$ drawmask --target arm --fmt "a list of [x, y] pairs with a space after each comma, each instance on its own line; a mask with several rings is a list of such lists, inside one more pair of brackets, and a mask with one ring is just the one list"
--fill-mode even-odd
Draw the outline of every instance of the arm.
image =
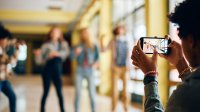
[[47, 44], [43, 44], [41, 48], [39, 49], [34, 50], [35, 60], [36, 64], [41, 65], [45, 63], [48, 59], [48, 55], [50, 51], [48, 51], [48, 47]]
[[70, 52], [68, 43], [66, 42], [62, 42], [61, 44], [61, 48], [62, 47], [60, 51], [58, 51], [59, 55], [62, 59], [63, 60], [64, 60], [68, 57]]
[[156, 76], [146, 76], [143, 81], [144, 81], [145, 89], [144, 87], [145, 91], [145, 101], [144, 105], [145, 109], [145, 112], [163, 112], [164, 110], [163, 111], [163, 106], [162, 106], [158, 92], [158, 83], [156, 79]]
[[191, 71], [190, 67], [187, 62], [185, 58], [183, 53], [181, 44], [177, 43], [179, 42], [173, 41], [169, 44], [169, 46], [167, 47], [171, 48], [170, 54], [165, 55], [161, 54], [159, 54], [159, 55], [167, 60], [173, 65], [176, 67], [180, 75], [179, 74], [179, 78], [183, 79], [181, 80], [184, 81], [187, 76], [188, 72], [191, 72], [190, 69]]
[[145, 102], [144, 106], [145, 108], [145, 112], [162, 112], [164, 111], [162, 105], [160, 101], [160, 98], [158, 92], [158, 83], [156, 79], [158, 73], [157, 72], [157, 56], [158, 54], [156, 50], [154, 50], [154, 53], [152, 57], [150, 57], [146, 56], [144, 52], [142, 50], [140, 46], [140, 43], [139, 40], [137, 46], [134, 46], [131, 57], [133, 61], [132, 62], [133, 64], [141, 69], [145, 75], [144, 81], [145, 89]]
[[75, 59], [80, 55], [82, 51], [82, 47], [79, 45], [77, 46], [76, 46], [73, 48], [72, 49], [69, 55], [69, 56], [71, 60]]
[[182, 81], [184, 81], [188, 75], [190, 72], [191, 74], [191, 70], [185, 59], [186, 58], [181, 58], [178, 62], [176, 66], [177, 69], [179, 73], [179, 79], [180, 77]]
[[112, 47], [113, 40], [110, 41], [107, 46], [104, 46], [103, 43], [103, 39], [106, 37], [104, 35], [100, 37], [100, 51], [103, 52], [104, 52]]
[[98, 62], [99, 58], [99, 50], [97, 46], [95, 44], [95, 58], [93, 59], [95, 59], [93, 64], [93, 68], [98, 68], [99, 64]]
[[12, 66], [16, 66], [18, 59], [18, 53], [19, 51], [16, 47], [15, 45], [13, 52], [13, 54], [10, 58], [10, 63]]
[[95, 44], [95, 61], [98, 61], [99, 59], [99, 50], [97, 46]]
[[127, 34], [127, 37], [126, 35], [127, 41], [126, 39], [127, 43], [127, 66], [126, 64], [127, 70], [131, 70], [133, 67], [131, 63], [131, 59], [130, 59], [132, 51], [132, 45], [134, 45], [133, 38], [132, 36]]

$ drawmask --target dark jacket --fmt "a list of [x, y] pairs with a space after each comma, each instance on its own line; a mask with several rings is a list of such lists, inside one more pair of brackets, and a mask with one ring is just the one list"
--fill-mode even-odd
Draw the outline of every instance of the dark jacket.
[[[184, 78], [181, 84], [177, 86], [177, 88], [173, 93], [169, 99], [165, 112], [200, 112], [200, 66], [197, 70], [189, 74], [186, 75], [188, 76]], [[153, 81], [145, 85], [145, 112], [162, 112], [164, 111], [162, 106], [158, 92], [158, 86], [157, 81]], [[145, 80], [147, 80], [146, 78]]]

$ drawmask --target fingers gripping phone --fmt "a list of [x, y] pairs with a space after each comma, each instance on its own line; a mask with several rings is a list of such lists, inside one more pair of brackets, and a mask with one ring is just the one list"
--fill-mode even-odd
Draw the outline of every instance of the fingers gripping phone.
[[141, 37], [140, 40], [140, 44], [142, 49], [145, 54], [153, 54], [154, 49], [156, 49], [159, 54], [169, 54], [170, 52], [170, 48], [169, 50], [168, 46], [171, 42], [171, 40], [159, 37], [160, 38], [154, 37]]

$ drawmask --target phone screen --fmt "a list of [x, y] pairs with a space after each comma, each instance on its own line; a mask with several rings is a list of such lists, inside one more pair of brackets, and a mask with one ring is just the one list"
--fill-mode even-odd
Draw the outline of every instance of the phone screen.
[[169, 41], [168, 43], [169, 40], [162, 38], [158, 38], [146, 37], [148, 38], [143, 38], [142, 44], [143, 52], [147, 54], [153, 54], [154, 49], [156, 49], [158, 53], [165, 54], [169, 53], [168, 52], [168, 45]]

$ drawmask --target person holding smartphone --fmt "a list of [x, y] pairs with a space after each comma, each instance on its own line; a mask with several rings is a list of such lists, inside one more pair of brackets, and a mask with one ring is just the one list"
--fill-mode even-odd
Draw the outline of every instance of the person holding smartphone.
[[12, 37], [11, 36], [10, 32], [6, 29], [4, 27], [0, 26], [0, 92], [4, 93], [8, 98], [9, 102], [9, 104], [10, 112], [16, 112], [16, 96], [12, 86], [9, 80], [8, 79], [12, 74], [12, 70], [13, 62], [14, 64], [17, 60], [16, 59], [16, 53], [14, 50], [12, 53], [7, 51], [11, 50], [10, 49], [8, 45], [8, 38]]
[[[199, 112], [200, 110], [199, 106], [200, 102], [200, 44], [200, 32], [199, 28], [200, 24], [200, 6], [199, 8], [200, 0], [186, 0], [176, 6], [175, 11], [169, 15], [169, 19], [172, 23], [176, 23], [179, 27], [177, 30], [179, 31], [178, 35], [181, 40], [181, 45], [177, 42], [172, 40], [172, 42], [168, 46], [171, 50], [169, 54], [158, 54], [162, 57], [168, 60], [172, 64], [176, 67], [179, 73], [179, 78], [181, 78], [182, 82], [172, 94], [170, 97], [165, 112]], [[143, 71], [145, 75], [145, 77], [143, 81], [145, 86], [145, 102], [144, 106], [145, 108], [145, 112], [163, 112], [164, 110], [159, 97], [158, 90], [158, 83], [157, 79], [158, 75], [157, 68], [157, 57], [158, 53], [155, 49], [152, 57], [147, 57], [142, 50], [139, 42], [133, 49], [132, 54], [132, 63]]]
[[46, 99], [48, 95], [50, 87], [51, 81], [52, 81], [56, 88], [57, 95], [59, 100], [60, 107], [60, 111], [63, 112], [65, 111], [64, 106], [62, 91], [62, 82], [61, 78], [62, 72], [62, 62], [66, 59], [69, 54], [69, 48], [68, 43], [64, 40], [63, 35], [61, 31], [58, 27], [53, 27], [48, 34], [48, 38], [47, 42], [44, 43], [41, 48], [41, 51], [35, 51], [36, 59], [37, 61], [44, 65], [43, 74], [42, 72], [43, 90], [43, 95], [41, 101], [41, 112], [45, 112], [45, 109]]
[[88, 83], [89, 97], [90, 97], [91, 109], [92, 112], [96, 112], [96, 101], [95, 99], [96, 95], [95, 78], [93, 72], [94, 74], [94, 70], [98, 68], [98, 64], [99, 54], [98, 47], [93, 42], [92, 44], [91, 38], [89, 34], [89, 32], [87, 28], [83, 28], [79, 30], [80, 36], [80, 44], [73, 49], [71, 53], [71, 58], [77, 60], [76, 78], [75, 81], [75, 112], [79, 112], [80, 100], [81, 96], [82, 84], [83, 79], [86, 79]]

